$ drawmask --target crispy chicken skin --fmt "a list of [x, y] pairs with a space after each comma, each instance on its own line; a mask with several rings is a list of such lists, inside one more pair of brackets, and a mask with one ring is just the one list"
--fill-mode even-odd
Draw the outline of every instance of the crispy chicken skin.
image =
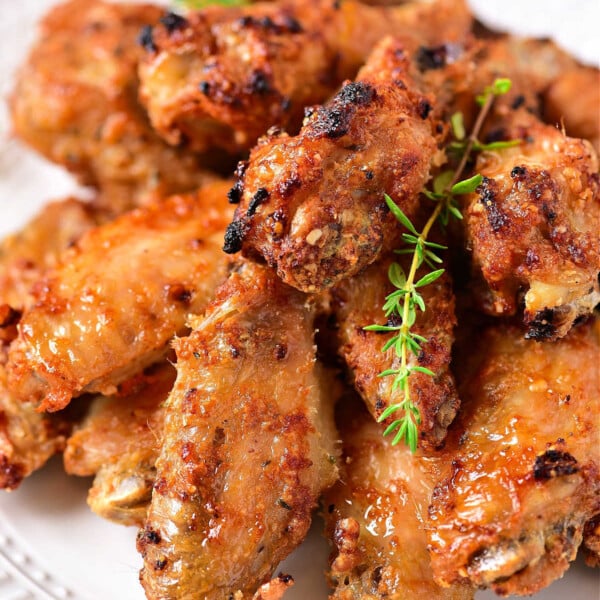
[[212, 7], [189, 15], [186, 19], [174, 17], [153, 29], [146, 39], [147, 55], [140, 68], [141, 97], [147, 108], [153, 125], [171, 144], [186, 143], [199, 151], [216, 145], [233, 152], [250, 149], [259, 137], [272, 126], [284, 127], [293, 132], [297, 131], [305, 106], [324, 102], [346, 78], [353, 78], [377, 42], [387, 34], [401, 35], [414, 45], [461, 39], [470, 30], [471, 18], [464, 1], [415, 2], [403, 7], [372, 7], [350, 0], [286, 0], [280, 3], [258, 3], [244, 8]]
[[464, 579], [479, 587], [491, 587], [499, 594], [533, 594], [561, 576], [574, 558], [581, 541], [584, 524], [600, 511], [600, 460], [598, 406], [600, 379], [597, 360], [600, 349], [600, 322], [593, 320], [572, 330], [567, 337], [554, 343], [540, 344], [523, 339], [521, 329], [504, 324], [494, 326], [474, 337], [457, 355], [455, 362], [459, 367], [459, 390], [463, 405], [455, 440], [447, 445], [449, 472], [434, 490], [427, 529], [434, 573], [437, 581], [444, 586]]
[[477, 289], [480, 305], [488, 314], [511, 315], [515, 313], [523, 296], [528, 337], [539, 340], [553, 340], [564, 336], [578, 316], [589, 314], [600, 300], [598, 277], [600, 270], [600, 249], [597, 241], [600, 228], [600, 191], [597, 156], [587, 141], [567, 137], [553, 127], [543, 124], [527, 111], [519, 108], [492, 122], [491, 126], [502, 131], [505, 138], [523, 140], [518, 147], [480, 153], [474, 170], [484, 176], [483, 184], [467, 199], [465, 214], [467, 241], [472, 253], [474, 269], [481, 282]]
[[192, 334], [176, 341], [178, 377], [167, 403], [163, 446], [157, 465], [157, 477], [147, 522], [138, 535], [138, 548], [145, 560], [141, 580], [149, 599], [224, 599], [239, 594], [249, 598], [270, 577], [277, 564], [301, 542], [307, 532], [320, 493], [337, 479], [332, 383], [316, 363], [313, 336], [315, 308], [308, 298], [282, 283], [269, 268], [244, 262], [219, 290], [205, 316], [192, 319]]
[[57, 266], [61, 255], [80, 238], [83, 233], [97, 224], [101, 217], [100, 213], [85, 203], [74, 198], [68, 198], [47, 205], [28, 223], [18, 232], [10, 235], [0, 242], [0, 305], [7, 304], [19, 311], [32, 304], [31, 288], [46, 270]]
[[89, 413], [68, 439], [64, 454], [64, 465], [67, 473], [82, 476], [96, 475], [88, 496], [88, 503], [93, 511], [103, 517], [124, 525], [142, 525], [146, 517], [156, 473], [155, 465], [161, 445], [164, 416], [163, 404], [171, 390], [175, 377], [175, 368], [168, 362], [164, 362], [149, 369], [121, 385], [117, 394], [111, 397], [99, 396], [93, 400]]
[[424, 523], [432, 490], [439, 477], [443, 462], [439, 456], [412, 455], [406, 446], [392, 447], [389, 440], [382, 436], [382, 427], [370, 419], [356, 398], [348, 397], [339, 403], [336, 411], [337, 423], [343, 442], [343, 471], [341, 479], [325, 496], [323, 502], [327, 534], [334, 546], [329, 577], [334, 588], [331, 600], [403, 600], [407, 598], [418, 600], [468, 600], [473, 598], [474, 589], [462, 584], [455, 584], [447, 588], [439, 587], [434, 581], [429, 557]]
[[152, 208], [138, 209], [90, 232], [82, 238], [66, 257], [63, 265], [49, 274], [36, 287], [36, 304], [25, 312], [19, 326], [19, 336], [10, 349], [9, 382], [15, 394], [24, 401], [40, 402], [42, 410], [57, 410], [67, 405], [71, 398], [85, 392], [97, 392], [110, 395], [116, 391], [116, 385], [162, 357], [175, 333], [184, 331], [187, 314], [204, 311], [218, 285], [225, 279], [229, 262], [221, 247], [225, 224], [231, 217], [231, 209], [226, 199], [227, 182], [208, 185], [196, 194], [174, 197]]
[[419, 207], [419, 193], [429, 176], [430, 165], [437, 151], [435, 128], [436, 122], [431, 113], [431, 98], [420, 94], [409, 72], [410, 60], [400, 43], [387, 37], [376, 49], [354, 83], [346, 83], [331, 101], [310, 111], [298, 136], [292, 137], [282, 133], [264, 137], [251, 153], [249, 163], [238, 166], [238, 181], [229, 193], [232, 200], [240, 202], [225, 238], [225, 251], [262, 255], [285, 282], [303, 291], [313, 292], [331, 287], [335, 282], [355, 274], [374, 261], [398, 239], [400, 227], [383, 200], [387, 192], [411, 219]]
[[[385, 302], [385, 297], [395, 289], [389, 281], [388, 270], [391, 262], [400, 262], [408, 273], [409, 260], [399, 260], [395, 255], [379, 261], [362, 273], [335, 286], [332, 291], [332, 307], [337, 321], [340, 344], [339, 352], [346, 362], [355, 387], [364, 399], [371, 414], [377, 419], [391, 405], [400, 401], [402, 392], [392, 392], [393, 377], [378, 377], [383, 370], [399, 367], [399, 360], [392, 349], [383, 354], [380, 349], [392, 335], [365, 331], [363, 327], [373, 324], [386, 324], [382, 307]], [[408, 364], [423, 366], [435, 372], [435, 378], [418, 372], [410, 376], [411, 397], [419, 409], [421, 417], [419, 428], [420, 445], [437, 447], [442, 443], [448, 426], [453, 420], [460, 403], [449, 367], [456, 320], [454, 313], [454, 299], [450, 278], [446, 274], [432, 284], [421, 288], [427, 311], [419, 312], [412, 331], [427, 338], [418, 357], [411, 354]], [[388, 419], [387, 424], [393, 422], [393, 416]], [[417, 280], [426, 273], [417, 274]]]
[[146, 4], [115, 4], [98, 0], [70, 0], [52, 9], [41, 23], [39, 40], [32, 50], [28, 60], [19, 73], [11, 104], [14, 129], [17, 135], [48, 159], [64, 166], [76, 175], [82, 183], [104, 188], [107, 192], [97, 198], [116, 212], [155, 198], [195, 189], [212, 177], [200, 165], [199, 159], [193, 155], [168, 146], [153, 132], [143, 109], [137, 99], [137, 64], [144, 52], [137, 41], [140, 30], [146, 24], [156, 22], [164, 13], [162, 9]]

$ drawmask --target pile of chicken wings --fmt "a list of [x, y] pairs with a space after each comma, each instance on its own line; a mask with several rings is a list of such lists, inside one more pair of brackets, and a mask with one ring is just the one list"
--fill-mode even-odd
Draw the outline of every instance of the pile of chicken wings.
[[[462, 0], [362, 4], [356, 0], [290, 0], [208, 8], [183, 14], [146, 4], [114, 4], [101, 0], [68, 0], [49, 11], [10, 98], [14, 132], [21, 140], [95, 190], [93, 201], [69, 198], [54, 202], [0, 246], [0, 488], [12, 490], [56, 453], [63, 453], [66, 473], [95, 477], [87, 499], [93, 511], [117, 523], [138, 526], [137, 547], [144, 560], [140, 581], [149, 599], [278, 600], [302, 573], [276, 575], [278, 564], [304, 540], [316, 508], [323, 515], [332, 549], [328, 570], [332, 599], [472, 599], [477, 589], [490, 588], [499, 594], [533, 594], [561, 576], [581, 549], [591, 567], [600, 563], [600, 321], [593, 311], [600, 300], [599, 71], [580, 64], [548, 41], [517, 38], [489, 31], [475, 21]], [[510, 78], [512, 89], [495, 101], [479, 135], [482, 142], [514, 141], [474, 153], [464, 176], [482, 175], [478, 189], [459, 198], [463, 219], [433, 230], [433, 239], [444, 246], [444, 275], [422, 290], [426, 311], [419, 311], [412, 329], [425, 340], [410, 363], [435, 373], [413, 372], [408, 386], [420, 416], [416, 454], [382, 434], [394, 417], [379, 417], [403, 396], [381, 372], [399, 365], [395, 350], [381, 351], [391, 334], [364, 330], [370, 324], [387, 324], [381, 307], [394, 288], [387, 275], [393, 261], [409, 268], [410, 256], [395, 254], [406, 232], [384, 202], [387, 193], [417, 227], [425, 224], [434, 204], [422, 193], [447, 166], [451, 116], [460, 111], [467, 133], [479, 115], [478, 96], [497, 78]]]

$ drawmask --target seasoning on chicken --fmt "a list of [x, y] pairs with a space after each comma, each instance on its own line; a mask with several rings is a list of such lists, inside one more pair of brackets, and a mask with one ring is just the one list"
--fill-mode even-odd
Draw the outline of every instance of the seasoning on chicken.
[[444, 586], [463, 580], [479, 587], [490, 587], [501, 595], [535, 593], [562, 575], [574, 558], [581, 541], [585, 523], [600, 512], [600, 447], [597, 442], [600, 432], [597, 405], [600, 394], [600, 377], [597, 360], [600, 349], [600, 322], [593, 320], [571, 330], [568, 336], [554, 343], [541, 344], [523, 339], [520, 329], [503, 323], [471, 336], [454, 361], [459, 368], [459, 391], [463, 403], [455, 440], [446, 446], [449, 471], [434, 491], [427, 529], [433, 569], [437, 581]]
[[40, 402], [42, 410], [57, 410], [67, 405], [72, 397], [85, 392], [114, 393], [118, 384], [163, 357], [173, 336], [184, 331], [187, 315], [204, 311], [218, 285], [226, 278], [229, 261], [221, 250], [224, 229], [232, 214], [226, 199], [227, 182], [219, 182], [202, 189], [195, 195], [175, 196], [152, 208], [138, 209], [90, 232], [81, 239], [65, 258], [64, 264], [46, 276], [36, 289], [36, 304], [25, 312], [19, 326], [19, 337], [12, 345], [9, 357], [9, 384], [16, 395], [24, 401]]
[[469, 32], [472, 18], [463, 0], [438, 0], [434, 2], [416, 2], [400, 7], [371, 7], [352, 0], [286, 0], [282, 2], [264, 2], [241, 8], [214, 6], [184, 17], [173, 15], [152, 30], [146, 31], [145, 44], [148, 51], [140, 68], [141, 96], [156, 130], [172, 144], [185, 144], [202, 152], [216, 145], [234, 153], [250, 149], [271, 126], [283, 127], [294, 134], [300, 124], [305, 106], [324, 102], [348, 77], [353, 79], [375, 45], [386, 35], [399, 35], [413, 46], [460, 40]]
[[100, 516], [124, 525], [142, 525], [146, 517], [156, 474], [155, 464], [161, 446], [164, 417], [163, 405], [172, 387], [175, 377], [175, 368], [167, 362], [152, 367], [120, 386], [117, 394], [111, 397], [99, 396], [93, 400], [88, 415], [68, 439], [64, 454], [65, 471], [70, 474], [82, 476], [96, 475], [88, 496], [88, 503], [93, 511]]
[[322, 491], [334, 483], [337, 476], [332, 383], [316, 362], [313, 337], [315, 310], [312, 300], [280, 282], [271, 269], [250, 263], [242, 263], [230, 276], [203, 317], [192, 318], [192, 334], [176, 341], [178, 378], [166, 405], [164, 441], [157, 465], [157, 477], [147, 522], [138, 535], [138, 548], [145, 560], [141, 580], [149, 599], [209, 600], [251, 595], [270, 578], [278, 563], [300, 543], [308, 531], [312, 512]]
[[480, 280], [477, 292], [481, 306], [488, 313], [498, 315], [513, 315], [523, 301], [525, 310], [524, 321], [528, 328], [527, 337], [539, 340], [553, 340], [564, 336], [579, 317], [589, 314], [600, 300], [598, 276], [600, 272], [600, 247], [597, 240], [600, 227], [600, 191], [597, 156], [587, 141], [567, 137], [553, 127], [542, 123], [524, 109], [517, 109], [491, 122], [490, 126], [501, 133], [502, 139], [523, 140], [517, 147], [481, 152], [474, 169], [485, 177], [477, 191], [468, 197], [465, 214], [468, 245], [471, 249], [475, 271]]
[[471, 600], [475, 589], [463, 584], [455, 584], [447, 588], [440, 587], [434, 581], [428, 552], [425, 521], [432, 490], [444, 466], [443, 456], [418, 454], [413, 456], [407, 446], [392, 447], [390, 441], [382, 437], [382, 427], [374, 422], [354, 398], [349, 397], [340, 402], [336, 411], [338, 428], [343, 441], [342, 463], [344, 467], [341, 479], [325, 496], [323, 503], [328, 539], [335, 545], [329, 575], [334, 591], [331, 600], [403, 600], [407, 598], [418, 600]]
[[225, 240], [225, 252], [236, 252], [242, 248], [246, 255], [261, 254], [285, 282], [303, 291], [311, 292], [326, 289], [342, 279], [354, 275], [373, 262], [398, 239], [401, 229], [384, 201], [384, 193], [389, 194], [409, 218], [413, 218], [419, 205], [419, 193], [429, 177], [430, 166], [437, 151], [435, 127], [436, 122], [431, 113], [431, 98], [419, 93], [410, 74], [411, 60], [399, 42], [387, 37], [376, 49], [354, 83], [347, 83], [328, 104], [310, 110], [299, 136], [293, 137], [280, 133], [265, 137], [251, 153], [249, 163], [238, 168], [238, 181], [230, 192], [230, 199], [240, 202], [233, 222], [228, 228]]
[[[389, 406], [401, 401], [402, 391], [392, 389], [393, 377], [379, 377], [380, 373], [391, 368], [398, 368], [400, 361], [393, 348], [384, 353], [380, 350], [393, 334], [365, 331], [365, 327], [372, 324], [395, 325], [393, 317], [386, 323], [382, 308], [387, 295], [395, 289], [388, 279], [388, 270], [392, 262], [400, 262], [408, 273], [407, 261], [395, 256], [382, 259], [357, 276], [340, 282], [332, 290], [332, 307], [337, 321], [340, 344], [339, 352], [346, 362], [355, 387], [365, 401], [370, 412], [376, 420]], [[454, 299], [450, 278], [445, 273], [441, 278], [421, 289], [426, 308], [425, 312], [418, 311], [416, 320], [410, 331], [426, 338], [417, 357], [410, 353], [409, 362], [434, 371], [434, 377], [421, 373], [413, 373], [409, 379], [411, 396], [419, 410], [421, 421], [418, 427], [420, 445], [437, 447], [443, 442], [448, 426], [454, 418], [460, 403], [449, 368], [456, 321], [454, 313]], [[395, 419], [393, 414], [385, 423], [389, 424]]]
[[27, 62], [20, 71], [11, 101], [13, 125], [17, 135], [48, 159], [64, 166], [76, 175], [83, 184], [102, 187], [105, 192], [97, 198], [116, 213], [141, 203], [170, 194], [194, 190], [214, 176], [201, 166], [201, 160], [195, 155], [167, 146], [151, 128], [144, 111], [137, 99], [137, 64], [144, 52], [137, 40], [142, 26], [157, 21], [164, 13], [162, 9], [148, 4], [116, 4], [99, 0], [70, 0], [53, 8], [41, 23], [39, 40], [32, 50]]

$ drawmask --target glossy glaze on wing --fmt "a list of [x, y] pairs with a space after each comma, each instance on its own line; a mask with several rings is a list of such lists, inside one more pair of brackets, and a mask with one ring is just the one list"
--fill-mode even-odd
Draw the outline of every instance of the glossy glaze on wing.
[[[364, 331], [365, 326], [375, 324], [387, 324], [382, 308], [385, 302], [385, 297], [395, 289], [389, 281], [388, 270], [391, 262], [400, 262], [408, 273], [410, 262], [403, 257], [392, 256], [379, 261], [357, 276], [343, 281], [332, 289], [332, 306], [339, 329], [340, 347], [339, 352], [346, 362], [355, 387], [364, 399], [371, 414], [377, 418], [391, 405], [401, 401], [402, 391], [392, 392], [393, 377], [379, 377], [379, 373], [390, 368], [398, 368], [400, 361], [393, 348], [382, 354], [381, 349], [392, 334]], [[420, 444], [436, 447], [441, 444], [460, 404], [453, 378], [449, 368], [456, 321], [454, 313], [454, 300], [450, 277], [446, 274], [421, 290], [426, 307], [426, 312], [417, 311], [417, 320], [410, 330], [428, 339], [422, 345], [422, 352], [416, 357], [411, 352], [408, 365], [425, 367], [435, 372], [435, 377], [415, 372], [409, 379], [412, 398], [419, 410], [421, 417], [419, 428]], [[386, 422], [390, 423], [395, 419], [393, 414]], [[417, 273], [417, 280], [427, 272]]]
[[323, 503], [328, 538], [334, 546], [329, 574], [334, 590], [330, 600], [403, 600], [407, 598], [418, 600], [471, 600], [475, 591], [466, 585], [456, 584], [444, 589], [434, 582], [427, 546], [425, 522], [432, 490], [444, 465], [443, 456], [412, 455], [406, 446], [392, 447], [389, 439], [382, 436], [382, 426], [375, 423], [355, 398], [348, 397], [339, 402], [336, 412], [338, 428], [343, 441], [343, 471], [341, 479], [325, 496]]
[[153, 126], [172, 144], [186, 143], [195, 149], [204, 150], [216, 145], [232, 152], [249, 149], [271, 126], [284, 127], [293, 134], [297, 131], [305, 106], [324, 102], [346, 78], [353, 78], [377, 42], [387, 35], [399, 35], [415, 44], [434, 44], [462, 38], [469, 30], [471, 17], [463, 1], [416, 2], [402, 7], [370, 7], [351, 0], [340, 2], [329, 0], [287, 0], [283, 2], [264, 2], [241, 8], [214, 6], [188, 15], [186, 19], [174, 17], [148, 32], [146, 57], [140, 67], [141, 97], [147, 107]]
[[70, 0], [53, 8], [41, 23], [39, 39], [19, 73], [11, 103], [13, 126], [17, 135], [48, 159], [69, 169], [85, 184], [100, 187], [105, 191], [97, 200], [116, 212], [171, 194], [193, 190], [214, 177], [201, 167], [201, 161], [193, 155], [167, 146], [153, 131], [137, 98], [137, 64], [144, 52], [137, 40], [143, 26], [157, 21], [164, 13], [163, 9], [147, 4], [116, 4], [99, 0]]
[[428, 178], [432, 161], [437, 151], [435, 126], [437, 121], [432, 115], [432, 98], [421, 94], [410, 73], [411, 62], [402, 44], [388, 37], [377, 47], [355, 82], [347, 83], [329, 103], [310, 110], [299, 135], [293, 138], [281, 133], [265, 137], [251, 152], [249, 163], [238, 168], [239, 179], [231, 192], [233, 199], [240, 201], [234, 222], [228, 227], [225, 251], [262, 255], [286, 283], [305, 291], [324, 290], [344, 278], [355, 274], [374, 261], [398, 239], [400, 228], [384, 201], [384, 193], [388, 193], [410, 218], [414, 217], [419, 204], [419, 194]]
[[166, 406], [165, 439], [157, 465], [157, 478], [147, 522], [138, 535], [138, 548], [145, 560], [141, 580], [149, 599], [208, 600], [251, 595], [270, 578], [278, 563], [300, 543], [308, 531], [312, 511], [321, 492], [335, 481], [337, 474], [333, 414], [332, 383], [316, 363], [313, 336], [315, 310], [309, 298], [281, 283], [269, 269], [246, 262], [230, 275], [204, 317], [193, 318], [191, 335], [176, 342], [178, 378]]
[[211, 184], [194, 195], [176, 196], [153, 208], [136, 210], [88, 233], [66, 257], [64, 265], [47, 275], [36, 287], [36, 304], [24, 314], [19, 326], [19, 336], [10, 351], [9, 379], [12, 389], [23, 400], [40, 402], [43, 409], [56, 410], [67, 405], [71, 398], [84, 392], [98, 392], [110, 395], [116, 391], [116, 385], [163, 356], [170, 341], [176, 333], [184, 331], [187, 315], [204, 311], [217, 286], [226, 278], [228, 259], [221, 250], [225, 223], [230, 219], [231, 209], [225, 197], [227, 182]]
[[523, 339], [521, 330], [503, 323], [471, 338], [456, 357], [463, 408], [453, 443], [447, 445], [449, 472], [435, 489], [427, 528], [435, 576], [442, 585], [464, 580], [482, 587], [491, 587], [499, 594], [533, 594], [561, 576], [574, 558], [581, 541], [584, 526], [600, 509], [600, 459], [598, 405], [600, 390], [598, 359], [600, 348], [600, 322], [594, 320], [575, 328], [563, 339], [554, 343], [539, 343]]

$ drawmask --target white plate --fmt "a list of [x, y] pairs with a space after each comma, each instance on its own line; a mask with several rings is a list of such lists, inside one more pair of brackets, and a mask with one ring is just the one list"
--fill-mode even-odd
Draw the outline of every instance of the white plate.
[[[60, 458], [55, 458], [45, 469], [26, 480], [16, 493], [0, 493], [0, 600], [45, 600], [66, 598], [80, 600], [143, 600], [144, 596], [136, 578], [141, 562], [135, 550], [135, 530], [122, 528], [101, 520], [89, 511], [85, 502], [89, 480], [66, 477], [63, 473]], [[542, 0], [471, 0], [486, 22], [524, 33], [553, 36], [586, 61], [598, 63], [600, 54], [596, 29], [600, 18], [600, 4], [595, 0], [578, 0], [574, 2]], [[16, 229], [48, 199], [61, 197], [77, 189], [67, 174], [38, 158], [9, 138], [6, 108], [0, 102], [0, 235]], [[33, 24], [54, 0], [0, 0], [0, 91], [4, 97], [10, 89], [11, 73], [21, 60], [34, 36]], [[321, 536], [321, 523], [317, 521], [306, 542], [280, 567], [295, 576], [297, 584], [286, 596], [286, 600], [324, 600], [327, 596], [323, 574], [329, 549]], [[598, 574], [577, 562], [564, 578], [536, 596], [540, 600], [588, 600], [599, 597]], [[492, 593], [481, 593], [478, 600], [496, 598]]]

